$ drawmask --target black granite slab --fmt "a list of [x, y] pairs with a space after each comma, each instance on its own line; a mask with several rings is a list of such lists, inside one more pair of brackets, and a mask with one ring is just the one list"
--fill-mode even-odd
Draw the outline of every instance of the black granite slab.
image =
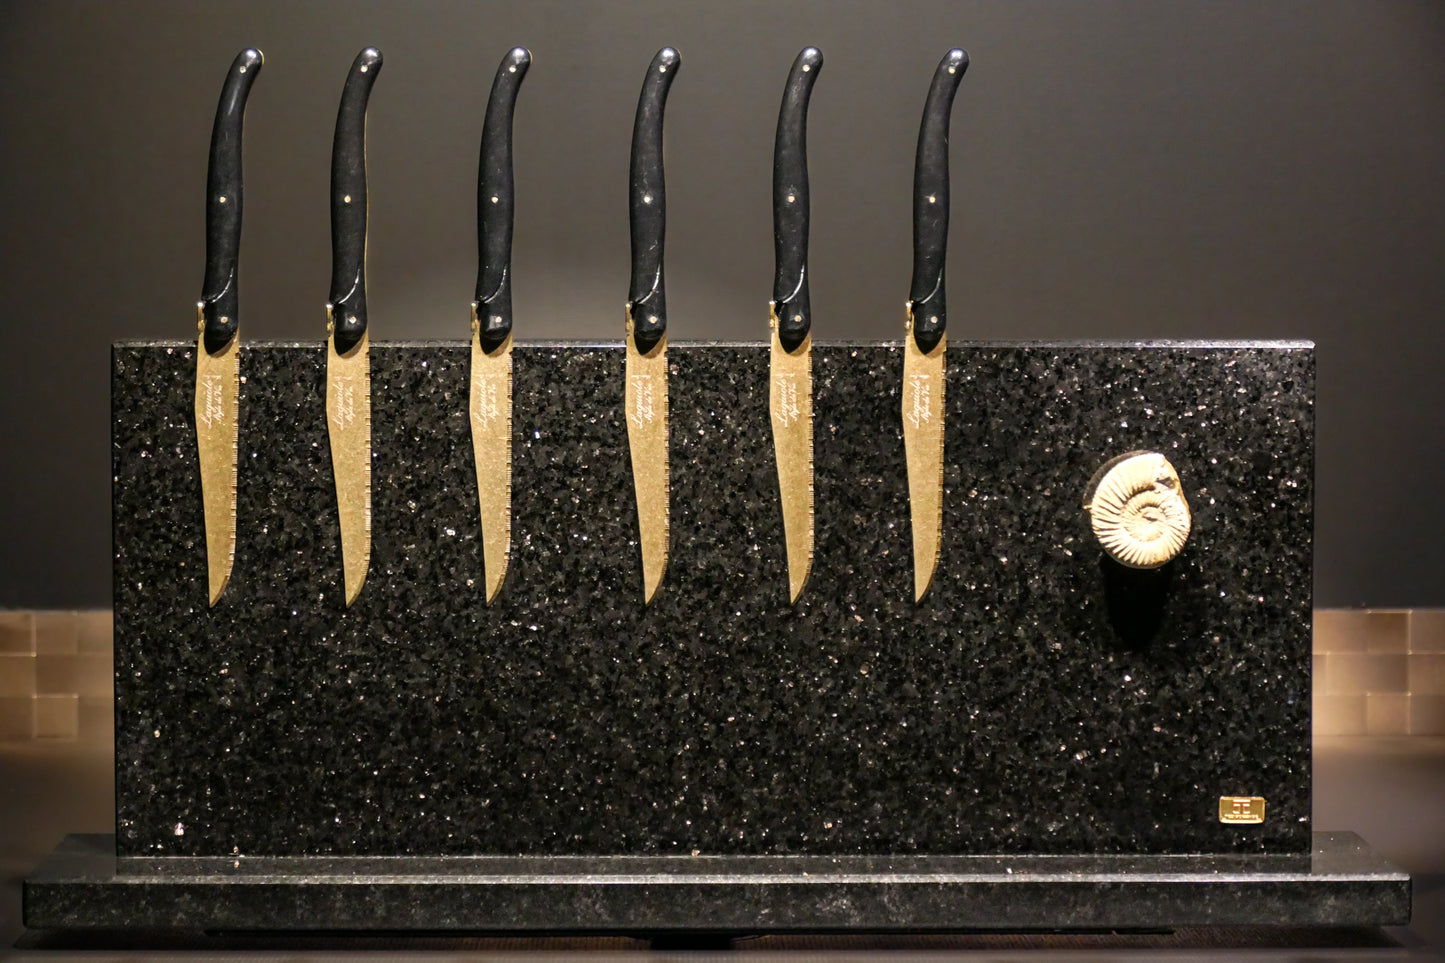
[[1405, 924], [1411, 913], [1410, 878], [1350, 833], [1314, 833], [1312, 853], [1298, 856], [983, 856], [423, 857], [142, 858], [117, 861], [112, 836], [69, 836], [24, 884], [25, 925], [33, 929], [362, 930], [623, 933], [635, 935], [673, 931], [751, 934], [809, 931], [952, 931], [986, 929], [1110, 929], [1204, 925], [1341, 926]]
[[[768, 420], [766, 346], [671, 346], [672, 554], [664, 588], [645, 609], [622, 406], [623, 355], [620, 346], [524, 345], [516, 349], [513, 561], [498, 603], [486, 608], [467, 414], [467, 349], [455, 343], [373, 345], [374, 533], [370, 575], [357, 603], [345, 609], [325, 421], [323, 345], [251, 344], [243, 348], [237, 555], [230, 587], [209, 610], [192, 414], [193, 344], [117, 344], [113, 369], [118, 851], [123, 855], [880, 855], [1308, 852], [1310, 845], [1310, 646], [1314, 356], [1308, 344], [950, 344], [945, 523], [941, 565], [929, 597], [914, 605], [896, 344], [815, 347], [817, 557], [804, 599], [790, 607]], [[1106, 563], [1080, 506], [1090, 474], [1110, 457], [1139, 447], [1162, 450], [1180, 471], [1195, 527], [1183, 554], [1153, 578]], [[1260, 826], [1221, 826], [1216, 810], [1222, 794], [1265, 796], [1269, 815]]]

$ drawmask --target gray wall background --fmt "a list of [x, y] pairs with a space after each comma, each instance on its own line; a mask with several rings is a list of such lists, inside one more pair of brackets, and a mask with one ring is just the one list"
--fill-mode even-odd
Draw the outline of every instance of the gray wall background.
[[674, 338], [763, 339], [771, 279], [770, 160], [780, 88], [796, 50], [816, 43], [827, 57], [810, 113], [815, 331], [819, 337], [898, 338], [910, 269], [910, 182], [917, 125], [931, 70], [949, 45], [965, 46], [973, 59], [954, 111], [950, 326], [954, 338], [1310, 338], [1318, 343], [1317, 604], [1445, 605], [1439, 361], [1445, 348], [1445, 6], [1432, 2], [797, 2], [361, 2], [117, 3], [6, 2], [0, 8], [0, 204], [7, 230], [0, 274], [0, 606], [61, 607], [109, 605], [108, 350], [115, 338], [192, 338], [203, 263], [203, 194], [209, 129], [222, 76], [237, 50], [255, 44], [267, 55], [246, 116], [242, 337], [321, 340], [329, 275], [328, 158], [339, 87], [355, 51], [374, 43], [387, 58], [370, 110], [371, 229], [369, 287], [374, 338], [466, 337], [474, 272], [476, 147], [491, 73], [509, 45], [527, 44], [536, 58], [518, 104], [515, 287], [519, 337], [620, 338], [628, 274], [626, 168], [634, 100], [650, 55], [668, 43], [684, 56], [668, 109], [669, 297]]

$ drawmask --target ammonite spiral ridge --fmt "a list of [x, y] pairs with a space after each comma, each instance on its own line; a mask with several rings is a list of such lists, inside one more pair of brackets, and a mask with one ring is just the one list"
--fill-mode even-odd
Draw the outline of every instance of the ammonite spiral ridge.
[[1155, 452], [1144, 452], [1122, 458], [1105, 472], [1095, 488], [1087, 506], [1091, 515], [1093, 532], [1106, 552], [1117, 561], [1132, 568], [1147, 569], [1157, 568], [1176, 556], [1187, 541], [1193, 521], [1178, 474], [1164, 456]]

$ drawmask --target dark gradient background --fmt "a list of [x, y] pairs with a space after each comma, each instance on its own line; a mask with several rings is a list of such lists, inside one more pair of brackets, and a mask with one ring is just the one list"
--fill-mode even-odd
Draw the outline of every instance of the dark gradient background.
[[0, 606], [83, 607], [109, 605], [108, 354], [112, 339], [192, 337], [202, 271], [205, 158], [220, 80], [237, 49], [255, 44], [267, 55], [247, 111], [241, 319], [244, 339], [322, 338], [329, 272], [328, 157], [339, 88], [355, 51], [374, 43], [387, 58], [370, 110], [370, 301], [373, 338], [465, 338], [474, 279], [476, 150], [491, 73], [509, 45], [527, 44], [536, 58], [518, 104], [515, 287], [518, 337], [620, 338], [628, 277], [626, 167], [635, 97], [651, 53], [669, 43], [684, 57], [668, 110], [669, 298], [674, 338], [763, 339], [771, 280], [770, 163], [775, 115], [790, 60], [806, 43], [826, 53], [810, 116], [815, 334], [819, 338], [898, 338], [910, 271], [910, 184], [918, 119], [933, 66], [951, 44], [973, 58], [953, 115], [952, 335], [956, 338], [1310, 338], [1318, 343], [1317, 605], [1445, 605], [1439, 365], [1445, 338], [1445, 7], [1435, 2], [867, 2], [147, 3], [121, 3], [7, 2], [0, 6], [0, 207], [7, 236], [0, 266]]

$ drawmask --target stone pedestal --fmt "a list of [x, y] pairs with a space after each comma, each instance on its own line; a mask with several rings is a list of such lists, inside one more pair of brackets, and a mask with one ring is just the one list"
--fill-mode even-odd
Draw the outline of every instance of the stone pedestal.
[[771, 933], [847, 931], [874, 932], [1167, 928], [1203, 925], [1397, 925], [1409, 920], [1410, 880], [1351, 833], [1315, 833], [1312, 853], [1299, 856], [987, 857], [329, 857], [116, 859], [111, 836], [70, 836], [26, 882], [26, 925], [35, 928], [113, 928], [208, 930], [361, 930], [606, 933], [645, 936], [685, 932], [738, 936]]

